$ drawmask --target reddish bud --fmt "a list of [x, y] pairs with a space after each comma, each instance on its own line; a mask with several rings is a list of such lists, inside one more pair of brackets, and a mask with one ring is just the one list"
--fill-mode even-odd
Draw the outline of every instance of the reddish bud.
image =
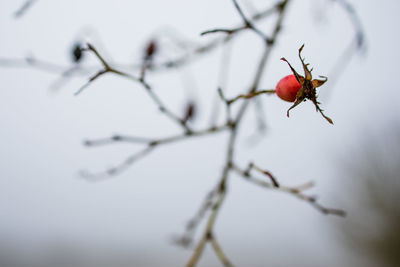
[[193, 120], [195, 118], [196, 114], [196, 105], [193, 101], [189, 101], [186, 105], [185, 110], [185, 114], [183, 120], [183, 121], [188, 122], [186, 121]]
[[157, 45], [155, 41], [154, 40], [149, 42], [146, 48], [145, 54], [145, 58], [147, 59], [151, 59], [156, 52], [157, 50]]
[[286, 76], [280, 80], [276, 86], [276, 94], [283, 100], [290, 102], [294, 102], [296, 99], [297, 94], [301, 87], [300, 83], [299, 83], [294, 75], [288, 75]]

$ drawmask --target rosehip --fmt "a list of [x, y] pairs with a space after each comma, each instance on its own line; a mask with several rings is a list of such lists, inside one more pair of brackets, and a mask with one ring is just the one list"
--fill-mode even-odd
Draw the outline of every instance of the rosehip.
[[280, 80], [276, 86], [276, 94], [283, 100], [290, 102], [294, 102], [296, 99], [297, 94], [301, 87], [300, 83], [299, 83], [294, 75], [287, 75]]

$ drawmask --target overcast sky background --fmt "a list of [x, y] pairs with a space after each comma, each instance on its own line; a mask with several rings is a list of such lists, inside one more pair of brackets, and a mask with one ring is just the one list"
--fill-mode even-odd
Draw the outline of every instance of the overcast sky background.
[[[163, 136], [179, 133], [179, 129], [159, 112], [139, 85], [110, 75], [95, 82], [78, 97], [72, 95], [90, 76], [73, 79], [56, 93], [49, 92], [49, 86], [58, 76], [28, 68], [0, 68], [0, 233], [3, 250], [13, 252], [29, 260], [51, 251], [50, 247], [69, 248], [84, 253], [92, 249], [118, 255], [123, 252], [142, 266], [183, 266], [191, 252], [171, 245], [171, 235], [182, 233], [185, 222], [194, 214], [206, 194], [215, 184], [220, 175], [225, 156], [227, 134], [185, 141], [160, 148], [119, 176], [102, 182], [90, 183], [79, 178], [80, 169], [100, 171], [119, 162], [140, 147], [133, 145], [115, 145], [89, 149], [82, 146], [83, 139], [106, 137], [116, 133], [144, 136]], [[379, 1], [352, 1], [360, 17], [366, 34], [368, 49], [366, 55], [355, 55], [333, 87], [328, 82], [321, 90], [321, 106], [334, 121], [334, 126], [329, 125], [315, 110], [313, 105], [307, 102], [292, 111], [290, 119], [285, 116], [288, 105], [274, 96], [262, 98], [268, 127], [265, 137], [253, 146], [249, 140], [256, 126], [252, 112], [248, 113], [238, 144], [237, 160], [243, 167], [251, 160], [274, 173], [282, 184], [293, 185], [312, 180], [318, 184], [313, 190], [327, 206], [346, 209], [350, 216], [358, 211], [352, 204], [352, 195], [341, 188], [344, 177], [338, 177], [339, 159], [368, 132], [378, 133], [381, 127], [398, 116], [398, 63], [400, 59], [398, 31], [400, 3], [394, 0]], [[22, 19], [14, 20], [13, 13], [24, 1], [4, 1], [0, 2], [0, 58], [21, 58], [32, 54], [39, 58], [66, 65], [70, 64], [70, 47], [84, 35], [116, 62], [133, 63], [139, 61], [145, 43], [155, 34], [172, 27], [189, 41], [204, 42], [215, 36], [200, 37], [199, 33], [210, 28], [234, 26], [241, 21], [230, 0], [184, 1], [177, 0], [121, 1], [76, 0], [64, 1], [39, 0]], [[288, 195], [263, 190], [245, 182], [240, 177], [232, 176], [229, 185], [229, 193], [216, 225], [218, 238], [232, 261], [239, 266], [294, 266], [374, 266], [339, 243], [340, 233], [334, 225], [345, 219], [322, 215], [307, 204]], [[351, 41], [354, 31], [347, 15], [338, 5], [325, 0], [299, 1], [290, 4], [284, 27], [269, 61], [262, 84], [262, 88], [273, 88], [279, 79], [291, 72], [279, 58], [284, 56], [300, 71], [297, 49], [305, 42], [304, 55], [314, 68], [313, 75], [329, 75], [338, 58]], [[149, 79], [157, 92], [173, 110], [180, 113], [189, 94], [197, 97], [199, 102], [199, 115], [194, 125], [200, 129], [209, 122], [211, 104], [217, 87], [222, 51], [217, 49], [183, 71], [173, 71], [150, 75]], [[254, 33], [246, 33], [233, 42], [227, 94], [232, 97], [247, 87], [253, 76], [262, 46]], [[207, 250], [198, 266], [220, 266], [211, 250]], [[254, 0], [244, 8], [251, 14], [253, 7], [263, 7], [271, 1]], [[191, 77], [191, 94], [184, 90], [186, 77]], [[267, 31], [275, 20], [271, 17], [262, 26]], [[98, 63], [92, 57], [88, 57], [87, 65]], [[88, 28], [96, 30], [96, 34], [85, 35]]]

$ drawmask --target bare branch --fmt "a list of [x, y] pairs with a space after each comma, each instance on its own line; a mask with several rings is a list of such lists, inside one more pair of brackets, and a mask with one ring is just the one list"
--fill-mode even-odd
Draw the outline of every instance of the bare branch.
[[124, 160], [124, 161], [119, 164], [107, 169], [108, 170], [98, 173], [93, 173], [85, 171], [80, 171], [80, 176], [85, 180], [94, 182], [99, 181], [118, 175], [128, 168], [137, 161], [141, 159], [148, 154], [153, 151], [154, 147], [152, 146], [148, 146], [136, 153], [131, 155]]
[[84, 145], [91, 147], [95, 146], [99, 146], [112, 144], [119, 143], [124, 143], [145, 144], [154, 146], [156, 145], [167, 144], [175, 142], [180, 141], [194, 137], [199, 137], [212, 134], [221, 132], [230, 128], [225, 124], [223, 125], [207, 128], [200, 130], [194, 130], [190, 132], [185, 132], [185, 133], [162, 138], [153, 138], [141, 137], [122, 135], [114, 135], [108, 138], [104, 138], [92, 140], [85, 140]]
[[84, 141], [84, 144], [89, 147], [96, 146], [125, 142], [143, 144], [147, 146], [137, 153], [134, 154], [125, 159], [123, 162], [117, 165], [102, 172], [96, 174], [85, 171], [80, 173], [82, 177], [88, 180], [100, 180], [120, 174], [137, 161], [137, 160], [142, 158], [151, 152], [157, 147], [161, 145], [168, 144], [184, 140], [193, 137], [197, 137], [214, 134], [229, 129], [228, 125], [220, 125], [222, 126], [207, 128], [202, 130], [186, 132], [182, 134], [158, 139], [150, 139], [139, 137], [134, 137], [119, 135], [115, 135], [110, 138], [106, 138], [95, 140], [88, 140]]
[[55, 73], [58, 74], [64, 72], [67, 68], [67, 67], [52, 63], [44, 60], [36, 59], [36, 58], [32, 56], [27, 56], [29, 57], [21, 58], [13, 58], [15, 59], [7, 58], [0, 58], [0, 65], [1, 67], [12, 68], [35, 68], [35, 69], [51, 73]]
[[88, 82], [86, 83], [77, 90], [74, 94], [76, 96], [80, 94], [83, 90], [87, 88], [90, 84], [101, 76], [109, 72], [109, 70], [101, 70], [96, 73], [96, 74], [89, 78]]
[[[230, 170], [230, 166], [225, 166], [219, 185], [217, 199], [212, 208], [212, 210], [207, 222], [206, 228], [202, 237], [198, 243], [193, 253], [186, 266], [188, 267], [192, 267], [196, 265], [202, 254], [205, 246], [208, 241], [210, 241], [209, 237], [212, 235], [212, 231], [214, 227], [215, 222], [221, 206], [225, 198], [226, 194], [226, 180], [228, 179], [228, 175]], [[225, 254], [223, 258], [226, 258]]]
[[84, 141], [84, 145], [90, 147], [96, 146], [100, 146], [118, 143], [125, 143], [144, 144], [148, 144], [154, 141], [154, 140], [149, 138], [143, 137], [128, 136], [120, 135], [114, 135], [108, 138], [105, 138], [93, 140], [86, 140]]
[[82, 51], [92, 51], [102, 64], [103, 65], [103, 69], [99, 71], [93, 76], [89, 80], [86, 84], [81, 87], [75, 94], [76, 95], [80, 94], [87, 87], [95, 80], [107, 73], [112, 73], [126, 78], [139, 83], [146, 89], [146, 91], [153, 101], [158, 107], [158, 109], [173, 121], [177, 122], [186, 132], [190, 133], [191, 131], [186, 122], [181, 118], [176, 115], [169, 109], [165, 105], [152, 89], [150, 85], [142, 78], [138, 78], [130, 74], [116, 69], [110, 66], [110, 65], [92, 45], [88, 43], [88, 48]]
[[[235, 119], [230, 125], [230, 134], [228, 142], [226, 161], [219, 184], [218, 196], [216, 202], [213, 207], [203, 234], [196, 247], [186, 266], [191, 267], [196, 265], [202, 254], [206, 244], [209, 240], [209, 236], [212, 235], [217, 216], [225, 198], [227, 190], [226, 186], [228, 181], [229, 175], [233, 168], [233, 161], [238, 130], [238, 125], [241, 123], [249, 102], [245, 101], [242, 105]], [[283, 0], [280, 6], [282, 7], [279, 11], [279, 16], [275, 25], [271, 39], [269, 42], [265, 42], [265, 49], [259, 63], [253, 82], [248, 91], [248, 94], [255, 92], [264, 73], [264, 69], [271, 50], [271, 46], [274, 44], [280, 30], [286, 5], [289, 0]], [[226, 262], [230, 263], [229, 261], [225, 261], [226, 257], [224, 254], [218, 255], [220, 249], [213, 247], [222, 262], [225, 264]], [[225, 99], [223, 95], [221, 89], [220, 94], [222, 99]]]
[[262, 94], [275, 94], [275, 90], [273, 89], [269, 89], [271, 90], [263, 90], [251, 92], [252, 93], [238, 95], [238, 96], [229, 100], [227, 100], [227, 102], [229, 105], [235, 102], [240, 99], [249, 99], [253, 98]]
[[250, 176], [250, 173], [253, 169], [264, 175], [266, 175], [271, 181], [273, 186], [276, 187], [280, 187], [278, 182], [277, 180], [269, 171], [262, 169], [251, 162], [248, 166], [245, 172], [245, 175]]
[[235, 172], [248, 181], [265, 188], [267, 188], [288, 193], [300, 199], [305, 201], [315, 208], [321, 212], [325, 214], [330, 214], [340, 216], [342, 217], [346, 215], [345, 211], [338, 209], [329, 208], [325, 207], [317, 202], [317, 200], [314, 196], [310, 196], [303, 193], [304, 190], [311, 188], [314, 184], [310, 182], [303, 185], [297, 187], [293, 187], [281, 186], [277, 187], [272, 184], [266, 182], [250, 174], [249, 168], [245, 170], [240, 169], [237, 165], [233, 166]]
[[[200, 56], [204, 55], [213, 51], [220, 46], [232, 41], [231, 35], [226, 37], [218, 38], [205, 44], [196, 46], [190, 53], [174, 59], [162, 62], [158, 64], [152, 64], [145, 69], [153, 71], [159, 71], [169, 69], [174, 69], [185, 65]], [[43, 71], [58, 74], [63, 73], [74, 66], [62, 66], [54, 63], [46, 62], [46, 61], [27, 57], [22, 59], [12, 59], [0, 58], [0, 66], [7, 67], [21, 67], [34, 68]], [[269, 16], [281, 8], [281, 4], [279, 3], [276, 5], [252, 16], [250, 20], [259, 21]], [[93, 72], [94, 66], [81, 67], [80, 72], [75, 72], [74, 75], [87, 75], [88, 72]], [[144, 66], [141, 62], [140, 64], [128, 65], [118, 64], [119, 68], [140, 69]], [[37, 0], [28, 1], [26, 2], [36, 2]], [[243, 27], [243, 25], [235, 27], [238, 28]]]
[[204, 218], [206, 214], [212, 207], [215, 202], [215, 198], [217, 195], [217, 189], [212, 189], [206, 196], [202, 204], [196, 214], [190, 219], [186, 225], [184, 233], [179, 238], [175, 238], [174, 241], [175, 244], [180, 245], [184, 247], [188, 247], [192, 245], [195, 232], [197, 228], [200, 223]]
[[240, 27], [231, 29], [227, 29], [219, 28], [205, 31], [199, 34], [201, 35], [201, 36], [213, 33], [221, 33], [232, 34], [242, 30], [247, 29], [247, 27], [246, 26], [242, 26]]
[[[236, 34], [230, 34], [227, 36], [222, 37], [214, 40], [204, 45], [199, 46], [193, 50], [191, 54], [195, 55], [197, 57], [213, 51], [215, 49], [222, 45], [226, 44], [231, 41], [238, 35]], [[156, 70], [181, 67], [188, 63], [196, 57], [190, 57], [187, 55], [182, 56], [173, 60], [166, 61], [157, 65], [153, 65], [150, 69], [152, 70]], [[270, 15], [275, 13], [276, 11], [280, 11], [286, 3], [285, 2], [287, 1], [283, 1], [277, 4], [272, 7], [253, 15], [250, 19], [254, 21], [258, 21], [270, 16]], [[244, 27], [242, 24], [238, 26], [231, 28], [233, 29], [240, 29]], [[243, 30], [239, 30], [235, 32], [240, 32]], [[274, 40], [272, 37], [270, 41]]]
[[229, 107], [231, 106], [229, 102], [225, 97], [222, 89], [220, 88], [218, 88], [218, 94], [221, 99], [225, 104], [226, 108], [226, 118], [228, 119], [226, 119], [228, 123], [232, 122], [231, 108]]
[[221, 247], [217, 241], [214, 234], [212, 233], [210, 233], [209, 237], [209, 241], [211, 244], [216, 254], [220, 260], [222, 264], [226, 267], [232, 267], [234, 266], [227, 257], [223, 251]]
[[269, 42], [270, 42], [270, 39], [260, 30], [246, 17], [243, 11], [236, 0], [232, 0], [236, 9], [241, 17], [245, 25], [245, 27], [252, 30], [261, 37], [264, 41]]
[[355, 33], [355, 38], [357, 41], [357, 47], [360, 49], [366, 49], [365, 35], [360, 18], [359, 18], [357, 13], [355, 9], [351, 3], [346, 0], [333, 0], [343, 7], [343, 8], [348, 14], [353, 24], [356, 34]]

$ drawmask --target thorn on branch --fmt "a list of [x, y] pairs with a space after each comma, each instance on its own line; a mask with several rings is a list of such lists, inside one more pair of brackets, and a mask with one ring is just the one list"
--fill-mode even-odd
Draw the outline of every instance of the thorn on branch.
[[[288, 193], [302, 200], [307, 202], [316, 209], [324, 214], [330, 215], [335, 215], [343, 217], [346, 215], [346, 212], [342, 210], [324, 207], [323, 205], [319, 204], [316, 197], [305, 194], [302, 192], [314, 186], [314, 182], [309, 182], [302, 185], [296, 187], [292, 187], [282, 186], [277, 187], [265, 182], [262, 180], [252, 175], [251, 175], [250, 171], [253, 169], [257, 170], [257, 166], [256, 168], [251, 162], [245, 170], [240, 169], [237, 165], [233, 165], [233, 170], [235, 171], [242, 177], [247, 181], [251, 182], [257, 185], [265, 188], [274, 189], [279, 191]], [[266, 175], [263, 170], [260, 171]]]
[[243, 175], [247, 177], [249, 177], [251, 172], [253, 169], [266, 176], [270, 179], [273, 186], [277, 188], [281, 187], [280, 186], [277, 180], [270, 172], [259, 167], [254, 164], [255, 163], [250, 162], [248, 166], [244, 172]]

